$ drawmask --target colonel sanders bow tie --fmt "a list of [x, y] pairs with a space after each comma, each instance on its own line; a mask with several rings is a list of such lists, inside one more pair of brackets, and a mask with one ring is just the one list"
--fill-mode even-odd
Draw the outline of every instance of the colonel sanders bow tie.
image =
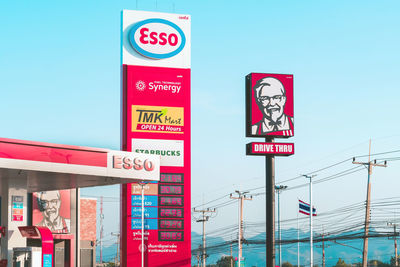
[[281, 125], [281, 120], [279, 120], [275, 122], [274, 121], [270, 121], [269, 120], [268, 125], [273, 127], [272, 131], [278, 131], [278, 125]]

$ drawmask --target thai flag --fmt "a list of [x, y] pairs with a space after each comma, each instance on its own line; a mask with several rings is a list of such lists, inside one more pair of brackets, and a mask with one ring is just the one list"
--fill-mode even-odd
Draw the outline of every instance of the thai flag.
[[[307, 203], [300, 200], [299, 201], [299, 213], [301, 213], [309, 216], [310, 214], [310, 205]], [[316, 210], [313, 206], [313, 216], [317, 216]]]

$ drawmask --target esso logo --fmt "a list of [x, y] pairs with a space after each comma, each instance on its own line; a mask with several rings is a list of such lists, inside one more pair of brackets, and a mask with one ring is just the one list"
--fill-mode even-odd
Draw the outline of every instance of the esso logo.
[[181, 52], [185, 45], [186, 39], [182, 30], [175, 24], [167, 20], [161, 19], [146, 19], [148, 20], [141, 21], [135, 24], [129, 32], [129, 40], [132, 46], [136, 51], [144, 56], [154, 59], [165, 59], [176, 55]]

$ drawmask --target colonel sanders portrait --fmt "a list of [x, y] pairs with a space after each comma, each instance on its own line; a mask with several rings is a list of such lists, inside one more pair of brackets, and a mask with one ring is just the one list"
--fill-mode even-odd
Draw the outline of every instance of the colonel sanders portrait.
[[282, 83], [278, 79], [271, 77], [266, 77], [257, 81], [253, 88], [254, 96], [258, 106], [264, 117], [257, 123], [252, 125], [252, 135], [262, 135], [279, 131], [289, 131], [293, 130], [293, 118], [284, 113], [284, 109], [287, 101], [285, 88]]
[[49, 228], [52, 233], [70, 233], [70, 219], [65, 218], [60, 215], [60, 208], [62, 203], [60, 202], [62, 201], [60, 193], [57, 189], [56, 191], [46, 191], [37, 193], [37, 198], [38, 206], [43, 218], [40, 222], [35, 225], [38, 226], [45, 226]]

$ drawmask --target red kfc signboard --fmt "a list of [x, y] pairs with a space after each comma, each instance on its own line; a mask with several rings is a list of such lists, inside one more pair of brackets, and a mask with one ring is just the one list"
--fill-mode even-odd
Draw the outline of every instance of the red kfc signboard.
[[246, 137], [272, 137], [287, 138], [294, 136], [294, 124], [293, 119], [294, 115], [293, 75], [283, 74], [252, 73], [246, 76]]

